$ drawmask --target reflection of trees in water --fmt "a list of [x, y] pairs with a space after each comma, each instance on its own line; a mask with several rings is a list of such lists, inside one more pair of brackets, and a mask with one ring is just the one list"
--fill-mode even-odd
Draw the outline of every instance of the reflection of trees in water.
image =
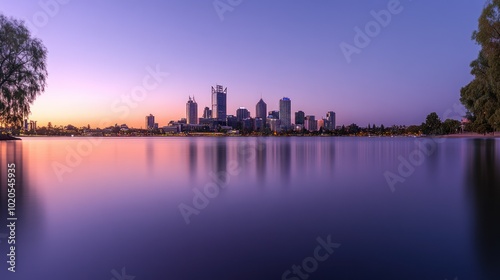
[[468, 163], [467, 174], [468, 184], [471, 188], [471, 193], [475, 208], [476, 238], [476, 245], [479, 253], [480, 261], [484, 268], [489, 273], [488, 277], [495, 277], [489, 279], [500, 279], [500, 193], [500, 155], [496, 148], [496, 141], [493, 139], [474, 139], [472, 147], [472, 152], [469, 157]]
[[[5, 221], [7, 216], [8, 200], [7, 194], [8, 184], [7, 185], [8, 174], [7, 170], [8, 164], [15, 163], [15, 183], [16, 205], [16, 215], [19, 219], [24, 209], [24, 202], [22, 198], [25, 196], [25, 191], [23, 187], [25, 179], [24, 172], [23, 149], [22, 141], [10, 141], [8, 142], [0, 143], [1, 150], [0, 163], [0, 177], [1, 181], [0, 184], [1, 189], [0, 193], [1, 217], [2, 221]], [[0, 228], [0, 232], [4, 232], [7, 230], [3, 228]]]
[[[28, 173], [30, 171], [26, 165], [24, 160], [29, 152], [25, 149], [22, 141], [14, 141], [9, 142], [0, 143], [0, 178], [2, 181], [0, 184], [0, 209], [2, 225], [0, 229], [0, 234], [8, 234], [4, 221], [6, 221], [8, 213], [7, 180], [7, 165], [11, 163], [15, 163], [15, 204], [15, 214], [18, 219], [16, 222], [16, 240], [25, 247], [29, 248], [28, 244], [32, 240], [38, 240], [35, 238], [26, 238], [24, 237], [41, 231], [33, 229], [39, 228], [42, 223], [42, 219], [40, 219], [40, 207], [35, 195], [31, 192]], [[0, 246], [2, 252], [6, 252], [7, 244], [4, 238]]]

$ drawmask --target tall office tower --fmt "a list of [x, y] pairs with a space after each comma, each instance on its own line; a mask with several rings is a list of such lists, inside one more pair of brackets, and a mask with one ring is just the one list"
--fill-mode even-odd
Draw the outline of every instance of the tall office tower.
[[330, 130], [334, 130], [336, 126], [336, 116], [335, 112], [331, 111], [329, 111], [328, 113], [327, 111], [326, 118], [327, 120], [326, 129]]
[[299, 112], [295, 112], [295, 124], [298, 125], [303, 125], [304, 123], [305, 113], [302, 111], [297, 111]]
[[275, 119], [279, 119], [279, 111], [273, 110], [274, 111], [269, 111], [268, 116], [268, 118], [271, 117]]
[[186, 120], [187, 124], [198, 124], [198, 109], [197, 104], [194, 98], [189, 97], [189, 99], [186, 104]]
[[316, 131], [317, 129], [317, 121], [315, 120], [315, 116], [314, 116], [309, 115], [305, 117], [304, 122], [304, 128], [308, 130], [309, 131]]
[[267, 104], [263, 101], [262, 97], [259, 102], [256, 105], [256, 113], [255, 117], [257, 118], [261, 118], [261, 119], [265, 120], [267, 116]]
[[37, 127], [37, 121], [30, 121], [29, 126], [29, 130], [32, 131], [36, 131]]
[[241, 121], [245, 119], [250, 118], [250, 112], [244, 107], [240, 107], [236, 112], [236, 116], [238, 121]]
[[203, 118], [208, 119], [212, 118], [212, 110], [209, 109], [209, 107], [205, 107], [204, 110], [203, 114]]
[[284, 98], [280, 99], [279, 106], [279, 118], [281, 121], [281, 127], [283, 130], [287, 130], [291, 129], [291, 100], [286, 97], [282, 97]]
[[145, 128], [149, 130], [153, 129], [154, 127], [155, 122], [155, 118], [151, 113], [150, 115], [145, 117]]
[[220, 121], [226, 121], [227, 111], [226, 103], [227, 101], [227, 88], [224, 89], [222, 85], [216, 85], [216, 88], [212, 87], [212, 117]]

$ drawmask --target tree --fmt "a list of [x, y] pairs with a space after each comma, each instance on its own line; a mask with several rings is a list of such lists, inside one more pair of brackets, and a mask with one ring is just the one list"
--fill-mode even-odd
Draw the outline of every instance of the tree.
[[408, 125], [407, 132], [410, 134], [419, 135], [421, 130], [421, 126], [414, 125], [410, 125], [409, 127]]
[[446, 119], [442, 124], [442, 130], [444, 134], [452, 134], [457, 132], [461, 125], [461, 122], [457, 120], [450, 119]]
[[23, 22], [12, 18], [8, 18], [0, 14], [0, 123], [4, 123], [19, 128], [22, 126], [23, 117], [30, 113], [30, 106], [34, 101], [38, 95], [42, 93], [45, 89], [47, 74], [46, 66], [47, 50], [39, 39], [33, 38]]
[[495, 129], [500, 129], [500, 0], [489, 0], [483, 11], [478, 22], [478, 30], [474, 32], [472, 38], [481, 48], [477, 59], [470, 64], [471, 74], [475, 77], [470, 83], [461, 89], [461, 102], [471, 113], [469, 119], [472, 123], [472, 127], [479, 132], [489, 132]]
[[441, 134], [441, 121], [437, 113], [433, 112], [426, 117], [426, 121], [422, 126], [422, 127], [424, 134]]

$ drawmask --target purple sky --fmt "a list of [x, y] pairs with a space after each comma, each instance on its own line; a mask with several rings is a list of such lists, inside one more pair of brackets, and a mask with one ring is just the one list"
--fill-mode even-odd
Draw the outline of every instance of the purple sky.
[[[31, 118], [43, 126], [50, 121], [56, 125], [91, 125], [123, 123], [136, 127], [144, 127], [144, 117], [152, 112], [160, 126], [185, 116], [185, 105], [189, 95], [195, 95], [201, 117], [203, 108], [210, 105], [210, 87], [217, 83], [228, 87], [228, 114], [234, 114], [238, 107], [245, 106], [255, 116], [255, 105], [262, 95], [270, 110], [278, 109], [279, 98], [286, 96], [292, 99], [292, 112], [301, 110], [318, 118], [331, 110], [337, 112], [337, 125], [355, 123], [362, 126], [372, 123], [388, 125], [421, 123], [427, 114], [434, 111], [441, 116], [459, 102], [460, 89], [471, 80], [469, 64], [477, 55], [479, 47], [470, 40], [485, 1], [427, 1], [395, 0], [307, 1], [219, 0], [233, 9], [220, 15], [214, 7], [214, 1], [105, 1], [51, 0], [31, 1], [1, 0], [0, 11], [5, 15], [27, 20], [36, 36], [42, 39], [49, 51], [48, 62], [49, 77], [47, 90], [33, 103]], [[362, 29], [374, 19], [370, 11], [388, 10], [388, 5], [394, 5], [399, 12], [392, 15], [389, 23], [372, 38], [370, 44], [351, 56], [349, 64], [340, 47], [343, 42], [354, 46], [355, 26]], [[145, 78], [150, 88], [142, 99], [128, 104], [121, 101], [121, 96], [133, 97], [132, 91], [142, 85]], [[157, 68], [170, 74], [156, 81], [149, 78], [147, 68]], [[50, 3], [45, 11], [42, 3]]]

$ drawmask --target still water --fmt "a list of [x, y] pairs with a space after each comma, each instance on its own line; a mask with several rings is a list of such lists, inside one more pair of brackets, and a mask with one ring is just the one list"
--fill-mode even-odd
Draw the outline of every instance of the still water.
[[[0, 143], [1, 210], [0, 231], [0, 279], [103, 279], [107, 280], [200, 279], [500, 279], [500, 139], [452, 139], [295, 137], [285, 138], [234, 138], [25, 138], [21, 141]], [[7, 183], [7, 166], [10, 162], [16, 164], [16, 273], [8, 272]]]

